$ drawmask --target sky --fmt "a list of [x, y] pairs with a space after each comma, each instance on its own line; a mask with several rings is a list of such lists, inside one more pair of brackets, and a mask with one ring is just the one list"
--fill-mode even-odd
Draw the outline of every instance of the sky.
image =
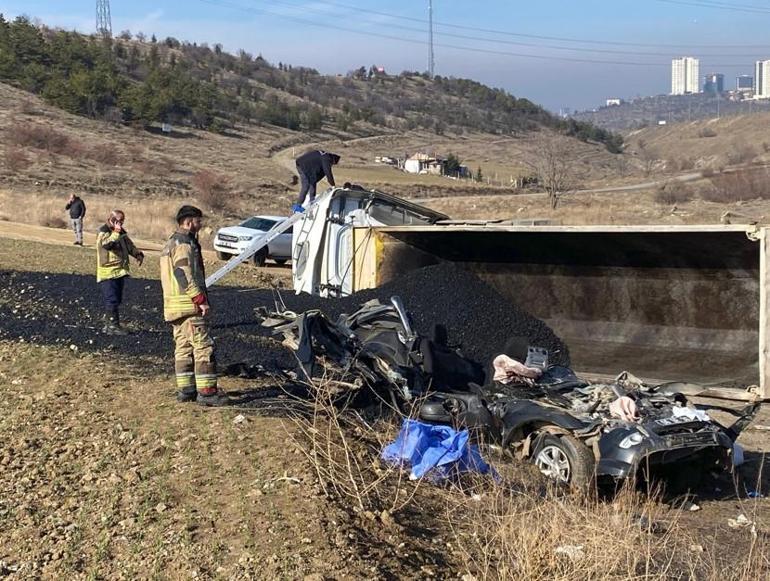
[[[496, 0], [487, 1], [433, 0], [435, 74], [471, 78], [534, 101], [557, 113], [560, 109], [583, 110], [602, 106], [608, 97], [629, 98], [670, 92], [670, 60], [675, 56], [699, 57], [701, 76], [713, 71], [725, 74], [727, 88], [733, 88], [736, 74], [753, 74], [753, 61], [770, 58], [770, 4], [761, 0]], [[326, 74], [344, 73], [360, 66], [381, 65], [390, 73], [428, 69], [428, 0], [333, 0], [329, 2], [290, 0], [110, 0], [114, 34], [124, 30], [201, 43], [222, 44], [227, 51], [244, 50], [272, 61], [312, 67]], [[25, 14], [50, 26], [90, 33], [95, 29], [95, 0], [0, 0], [0, 10], [7, 18]]]

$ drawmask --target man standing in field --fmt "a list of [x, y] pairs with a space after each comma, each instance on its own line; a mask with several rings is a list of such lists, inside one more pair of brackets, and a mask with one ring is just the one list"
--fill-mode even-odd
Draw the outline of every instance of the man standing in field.
[[311, 150], [296, 158], [296, 168], [300, 179], [301, 187], [296, 203], [291, 207], [294, 212], [304, 212], [303, 205], [308, 194], [311, 203], [315, 200], [317, 183], [325, 177], [331, 187], [336, 186], [331, 166], [339, 164], [340, 159], [339, 155], [319, 150]]
[[113, 210], [105, 223], [98, 231], [96, 244], [97, 256], [97, 283], [101, 290], [106, 311], [104, 333], [115, 335], [125, 335], [126, 331], [120, 326], [120, 319], [119, 308], [122, 302], [125, 282], [130, 273], [129, 256], [135, 257], [140, 267], [144, 259], [144, 254], [138, 250], [124, 229], [125, 215], [121, 210]]
[[86, 206], [83, 200], [78, 196], [74, 194], [70, 194], [67, 205], [66, 205], [65, 209], [69, 211], [70, 220], [70, 224], [75, 234], [75, 240], [74, 244], [81, 246], [83, 245], [83, 222], [86, 212]]
[[201, 228], [203, 215], [201, 209], [186, 205], [180, 208], [176, 217], [178, 227], [175, 233], [170, 237], [161, 254], [160, 261], [165, 320], [172, 325], [175, 348], [175, 364], [176, 384], [178, 388], [177, 400], [181, 402], [196, 401], [203, 406], [221, 406], [230, 404], [229, 398], [218, 388], [214, 341], [210, 333], [208, 321], [210, 313], [201, 248], [198, 242], [197, 235]]

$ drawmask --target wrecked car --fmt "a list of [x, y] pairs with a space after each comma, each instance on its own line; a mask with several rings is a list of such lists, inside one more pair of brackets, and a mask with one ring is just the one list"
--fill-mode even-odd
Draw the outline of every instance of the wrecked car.
[[298, 380], [306, 381], [332, 370], [345, 379], [344, 401], [362, 406], [386, 403], [390, 407], [424, 421], [467, 428], [482, 444], [503, 450], [508, 455], [531, 460], [547, 477], [576, 488], [585, 488], [599, 479], [617, 480], [639, 475], [647, 477], [672, 469], [694, 482], [707, 470], [730, 470], [735, 440], [757, 411], [758, 403], [736, 412], [723, 407], [738, 418], [729, 428], [721, 425], [667, 384], [649, 387], [626, 372], [607, 384], [586, 382], [567, 367], [549, 364], [547, 352], [515, 338], [489, 369], [464, 357], [459, 349], [450, 346], [446, 330], [438, 324], [429, 338], [415, 332], [410, 316], [399, 297], [393, 297], [390, 304], [366, 303], [357, 311], [331, 322], [319, 309], [302, 313], [263, 313], [263, 324], [284, 338], [284, 344], [294, 351], [299, 362]]

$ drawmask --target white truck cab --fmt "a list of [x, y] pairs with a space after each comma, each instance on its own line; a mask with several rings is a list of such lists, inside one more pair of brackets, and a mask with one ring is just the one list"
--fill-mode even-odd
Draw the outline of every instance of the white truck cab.
[[370, 191], [355, 187], [349, 189], [336, 188], [319, 197], [317, 201], [307, 209], [303, 217], [294, 227], [292, 246], [293, 280], [295, 291], [326, 297], [349, 296], [353, 291], [353, 283], [355, 254], [353, 228], [384, 226], [428, 226], [449, 218], [443, 214], [379, 191]]

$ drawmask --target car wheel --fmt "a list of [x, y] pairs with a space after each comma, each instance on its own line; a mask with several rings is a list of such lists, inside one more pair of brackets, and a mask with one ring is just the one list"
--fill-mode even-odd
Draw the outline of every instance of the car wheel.
[[274, 259], [275, 263], [280, 266], [282, 266], [286, 264], [288, 260], [286, 259]]
[[541, 440], [535, 452], [532, 457], [535, 464], [546, 477], [576, 489], [587, 490], [593, 485], [595, 478], [595, 462], [593, 453], [587, 446], [571, 435], [560, 435], [546, 434]]
[[219, 260], [226, 261], [231, 260], [229, 259], [233, 256], [231, 254], [219, 251], [216, 251], [216, 255]]
[[265, 265], [268, 253], [268, 250], [265, 246], [258, 251], [254, 254], [252, 259], [255, 265], [260, 267], [264, 267]]

